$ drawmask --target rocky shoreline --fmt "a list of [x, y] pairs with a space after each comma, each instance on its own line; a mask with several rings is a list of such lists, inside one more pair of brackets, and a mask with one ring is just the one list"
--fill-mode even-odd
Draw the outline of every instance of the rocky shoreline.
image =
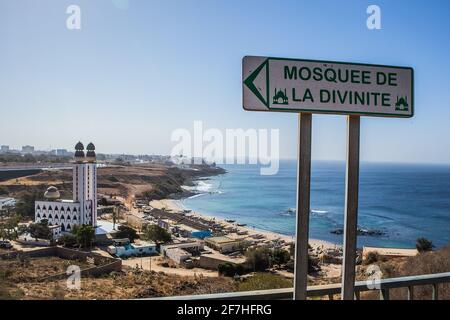
[[180, 191], [173, 193], [169, 194], [164, 198], [175, 200], [180, 200], [184, 199], [200, 194], [200, 192], [192, 191], [182, 187], [185, 186], [195, 186], [197, 181], [208, 180], [210, 176], [215, 176], [227, 173], [226, 169], [219, 167], [204, 165], [197, 167], [193, 167], [196, 169], [193, 175], [189, 174], [179, 186], [180, 187]]

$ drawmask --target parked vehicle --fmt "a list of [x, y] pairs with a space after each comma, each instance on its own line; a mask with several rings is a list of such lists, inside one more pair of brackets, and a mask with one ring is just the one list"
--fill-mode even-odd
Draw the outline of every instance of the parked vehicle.
[[11, 249], [13, 247], [11, 243], [8, 241], [0, 241], [0, 248], [9, 249]]

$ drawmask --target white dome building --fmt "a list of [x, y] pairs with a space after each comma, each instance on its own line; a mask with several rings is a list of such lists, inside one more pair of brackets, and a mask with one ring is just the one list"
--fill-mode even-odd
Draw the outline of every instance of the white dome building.
[[44, 197], [49, 200], [56, 200], [60, 198], [60, 194], [57, 188], [53, 186], [50, 186], [46, 191], [44, 194]]
[[66, 232], [71, 231], [74, 225], [87, 224], [97, 227], [97, 171], [95, 147], [92, 143], [88, 144], [86, 156], [84, 152], [84, 145], [79, 141], [75, 147], [75, 154], [73, 168], [73, 199], [69, 200], [60, 199], [60, 193], [56, 187], [50, 186], [46, 191], [44, 195], [46, 201], [35, 201], [35, 221], [47, 220], [50, 226], [59, 225], [62, 232]]

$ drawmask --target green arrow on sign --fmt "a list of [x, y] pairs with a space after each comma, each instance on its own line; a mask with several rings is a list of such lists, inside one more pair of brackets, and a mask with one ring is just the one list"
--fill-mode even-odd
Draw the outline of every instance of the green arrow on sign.
[[[257, 69], [250, 74], [250, 76], [245, 79], [244, 83], [256, 96], [268, 109], [269, 107], [269, 69], [268, 60], [270, 59], [266, 59]], [[266, 68], [266, 91], [265, 98], [261, 93], [255, 85], [253, 81], [257, 78], [261, 71], [265, 66]]]

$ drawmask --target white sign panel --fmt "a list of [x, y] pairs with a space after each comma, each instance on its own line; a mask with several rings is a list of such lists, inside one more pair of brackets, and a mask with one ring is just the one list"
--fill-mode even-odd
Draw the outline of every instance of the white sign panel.
[[336, 62], [248, 56], [243, 58], [243, 106], [246, 111], [274, 111], [364, 115], [369, 116], [400, 117], [412, 117], [414, 113], [413, 104], [413, 69], [408, 67], [400, 67], [376, 65]]

